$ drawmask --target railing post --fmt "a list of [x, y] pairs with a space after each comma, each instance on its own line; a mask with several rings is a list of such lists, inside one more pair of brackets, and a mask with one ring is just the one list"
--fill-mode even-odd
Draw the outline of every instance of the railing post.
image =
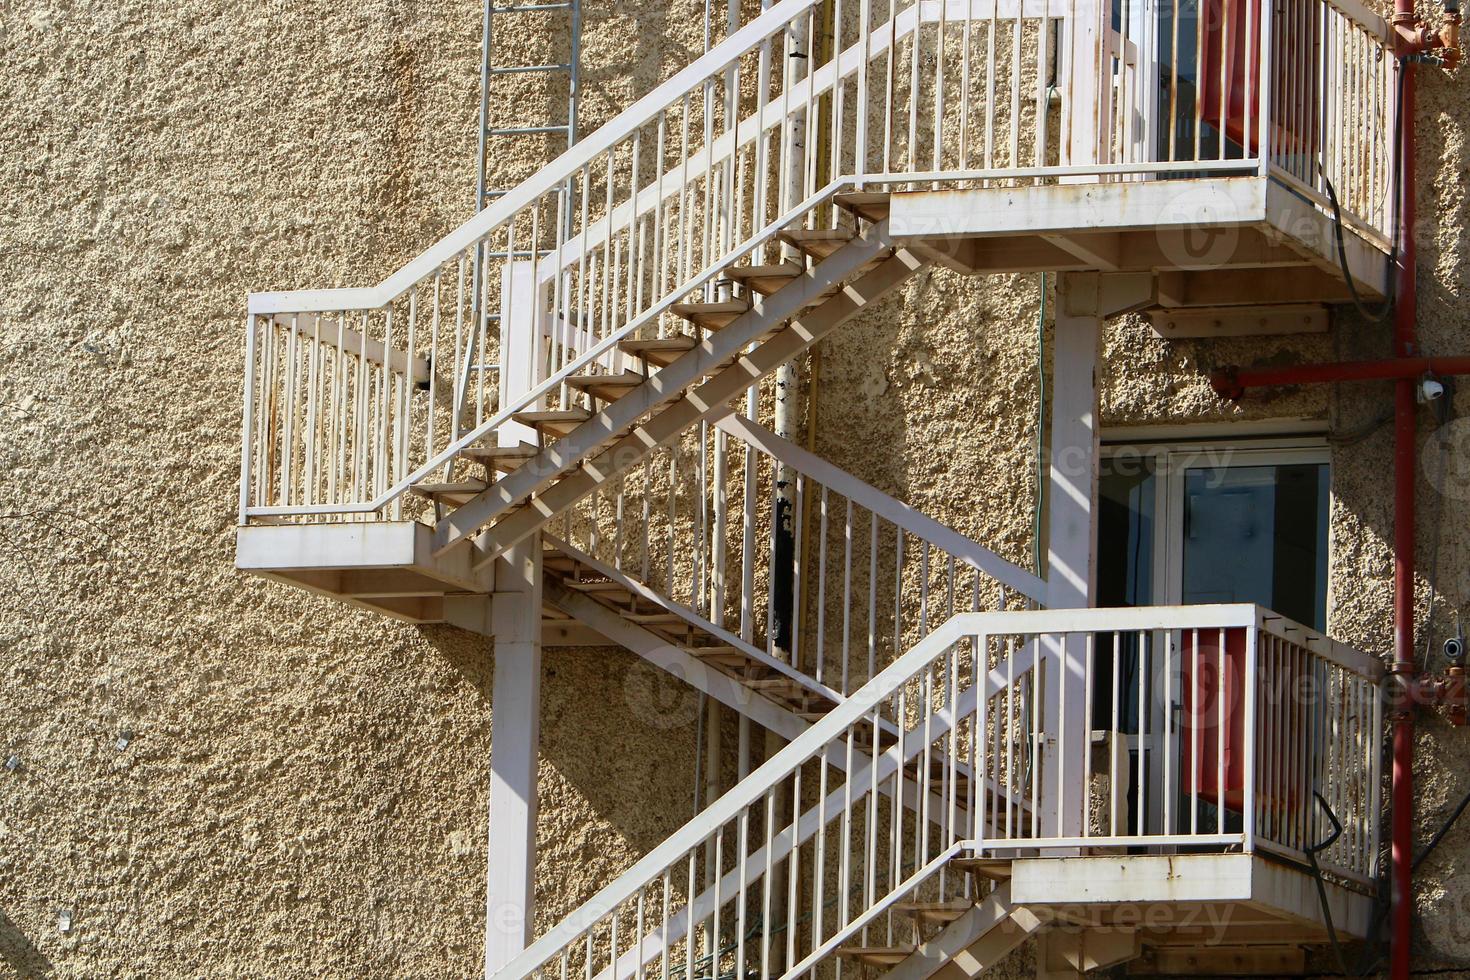
[[[1101, 325], [1095, 280], [1090, 289], [1087, 278], [1069, 274], [1058, 277], [1049, 482], [1047, 489], [1049, 538], [1046, 573], [1048, 606], [1053, 609], [1090, 607], [1094, 599], [1094, 558], [1098, 450], [1097, 379]], [[1044, 836], [1078, 837], [1086, 833], [1081, 821], [1086, 790], [1081, 781], [1090, 734], [1081, 730], [1088, 698], [1085, 635], [1076, 632], [1058, 641], [1057, 671], [1047, 674], [1044, 694], [1043, 727], [1048, 740], [1044, 756], [1042, 804]]]
[[1242, 733], [1246, 748], [1244, 759], [1243, 792], [1242, 848], [1245, 853], [1253, 853], [1256, 813], [1256, 780], [1258, 744], [1257, 731], [1258, 671], [1257, 654], [1260, 629], [1260, 614], [1258, 610], [1255, 624], [1248, 629], [1246, 639], [1244, 693], [1244, 717]]
[[1107, 26], [1103, 19], [1105, 8], [1098, 0], [1075, 0], [1072, 17], [1069, 22], [1071, 42], [1069, 46], [1068, 67], [1069, 82], [1067, 100], [1068, 128], [1063, 148], [1062, 163], [1069, 166], [1082, 166], [1104, 162], [1099, 156], [1100, 128], [1099, 116], [1106, 90], [1102, 52]]
[[[511, 405], [536, 386], [536, 373], [543, 351], [541, 320], [545, 287], [537, 285], [535, 263], [531, 261], [508, 261], [503, 266], [501, 295], [499, 392], [501, 405]], [[509, 419], [496, 429], [498, 446], [513, 446], [523, 442], [537, 444], [537, 432], [531, 427]]]
[[485, 977], [491, 977], [529, 945], [531, 937], [535, 872], [541, 671], [542, 545], [539, 533], [516, 545], [495, 564], [495, 591], [488, 600], [489, 631], [494, 640], [489, 807], [487, 849]]
[[238, 525], [247, 525], [254, 446], [252, 436], [254, 417], [256, 371], [256, 342], [257, 316], [248, 313], [245, 322], [246, 345], [245, 352], [245, 377], [243, 393], [241, 456], [241, 478], [239, 496]]
[[1260, 3], [1259, 54], [1259, 67], [1257, 119], [1258, 130], [1257, 147], [1260, 177], [1269, 177], [1272, 155], [1271, 142], [1272, 134], [1271, 123], [1273, 112], [1273, 99], [1274, 95], [1272, 81], [1274, 74], [1273, 44], [1274, 2]]

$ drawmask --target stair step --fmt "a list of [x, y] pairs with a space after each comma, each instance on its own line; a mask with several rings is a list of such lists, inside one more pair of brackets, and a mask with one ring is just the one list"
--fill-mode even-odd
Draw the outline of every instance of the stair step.
[[502, 472], [508, 472], [517, 468], [528, 460], [535, 457], [540, 451], [538, 447], [528, 443], [521, 443], [513, 446], [472, 446], [463, 450], [463, 455], [480, 461]]
[[564, 580], [563, 584], [570, 589], [589, 594], [609, 594], [631, 596], [631, 591], [625, 586], [615, 581], [590, 581]]
[[469, 479], [456, 482], [427, 482], [413, 485], [413, 492], [431, 499], [440, 500], [464, 501], [486, 489], [487, 485], [483, 480]]
[[748, 301], [739, 298], [725, 301], [675, 304], [669, 308], [672, 313], [705, 329], [720, 329], [750, 310], [751, 306]]
[[620, 609], [618, 614], [627, 621], [643, 625], [687, 625], [686, 621], [676, 614], [662, 610], [646, 612], [636, 612]]
[[661, 367], [667, 366], [699, 344], [695, 338], [681, 335], [670, 337], [645, 340], [625, 340], [618, 344], [619, 350], [632, 357], [644, 360]]
[[749, 266], [738, 266], [726, 270], [725, 275], [730, 280], [742, 283], [752, 290], [763, 295], [771, 295], [787, 285], [793, 280], [801, 276], [804, 270], [802, 264], [795, 262], [783, 262], [774, 264]]
[[587, 410], [573, 408], [564, 410], [529, 411], [517, 413], [511, 417], [514, 421], [530, 426], [545, 434], [565, 436], [591, 417]]
[[953, 858], [948, 864], [948, 867], [997, 881], [1009, 880], [1011, 876], [1011, 861], [1005, 859], [970, 857]]
[[824, 260], [854, 240], [857, 234], [851, 230], [837, 229], [811, 229], [793, 228], [780, 233], [779, 238], [801, 251], [819, 260]]
[[973, 902], [962, 900], [940, 902], [898, 902], [894, 907], [897, 912], [915, 917], [921, 921], [948, 924], [959, 918], [973, 907]]
[[878, 966], [893, 966], [899, 964], [914, 952], [915, 947], [911, 944], [900, 944], [893, 946], [840, 946], [837, 951], [838, 956], [856, 960]]
[[877, 223], [889, 218], [891, 193], [883, 191], [852, 191], [834, 194], [834, 202], [840, 207], [870, 222]]
[[568, 386], [587, 393], [600, 400], [607, 402], [615, 401], [629, 391], [642, 385], [646, 380], [645, 376], [630, 370], [614, 375], [581, 375], [568, 378], [566, 382]]

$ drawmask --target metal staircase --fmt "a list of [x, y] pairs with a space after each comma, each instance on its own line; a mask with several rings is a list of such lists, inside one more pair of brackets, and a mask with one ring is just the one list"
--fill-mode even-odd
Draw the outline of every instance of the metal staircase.
[[[449, 622], [480, 629], [506, 559], [529, 560], [549, 636], [618, 643], [791, 742], [500, 972], [502, 978], [789, 977], [878, 969], [903, 977], [978, 975], [1031, 935], [1056, 933], [1058, 905], [1081, 894], [1100, 927], [1143, 901], [1181, 910], [1222, 902], [1250, 918], [1231, 940], [1248, 946], [1293, 927], [1301, 943], [1322, 940], [1314, 896], [1262, 860], [1301, 862], [1321, 826], [1311, 794], [1323, 790], [1348, 833], [1322, 856], [1340, 931], [1361, 936], [1377, 861], [1376, 662], [1254, 607], [1049, 611], [1046, 582], [767, 430], [778, 370], [925, 271], [1087, 273], [1092, 317], [1128, 310], [1247, 308], [1312, 303], [1383, 294], [1386, 279], [1389, 105], [1381, 18], [1325, 0], [1288, 3], [1249, 34], [1260, 66], [1234, 145], [1159, 141], [1157, 6], [989, 0], [838, 1], [831, 54], [813, 56], [818, 0], [781, 0], [374, 288], [252, 294], [247, 318], [238, 566], [412, 622]], [[1285, 29], [1308, 11], [1359, 70], [1335, 76], [1319, 128], [1278, 86], [1298, 69]], [[1164, 731], [1123, 731], [1117, 704], [1121, 657], [1164, 666], [1159, 682]], [[1115, 948], [1058, 938], [1047, 955], [1075, 973], [1195, 936], [1182, 918]], [[1202, 662], [1242, 705], [1227, 768], [1224, 718], [1198, 703]], [[1320, 682], [1330, 711], [1295, 717], [1272, 694], [1306, 675]], [[778, 484], [790, 478], [795, 525], [790, 562], [770, 545]], [[1140, 870], [1101, 899], [1079, 884], [1126, 859]], [[1305, 166], [1301, 133], [1331, 134], [1338, 150], [1322, 169]], [[1226, 883], [1186, 893], [1152, 857]], [[1329, 174], [1344, 213], [1345, 245], [1334, 246]], [[1203, 258], [1190, 245], [1201, 227], [1225, 238]], [[1093, 692], [1112, 680], [1113, 711], [1096, 718]], [[1194, 78], [1212, 64], [1201, 40]]]
[[[1146, 648], [1157, 633], [1183, 630], [1181, 646], [1161, 645], [1160, 656], [1203, 656], [1199, 635], [1222, 631], [1267, 654], [1243, 695], [1248, 727], [1281, 710], [1270, 693], [1301, 679], [1287, 635], [1300, 629], [1254, 606], [960, 613], [944, 622], [497, 973], [500, 978], [587, 976], [602, 980], [654, 976], [842, 976], [841, 965], [878, 969], [895, 977], [978, 976], [1026, 939], [1043, 931], [1058, 936], [1048, 955], [1074, 974], [1175, 945], [1198, 946], [1201, 908], [1221, 909], [1213, 941], [1222, 946], [1324, 943], [1327, 929], [1304, 877], [1264, 861], [1260, 854], [1297, 852], [1316, 835], [1316, 822], [1300, 794], [1310, 784], [1332, 800], [1345, 831], [1320, 857], [1335, 877], [1324, 884], [1337, 929], [1362, 936], [1372, 902], [1341, 884], [1372, 874], [1360, 836], [1375, 826], [1373, 739], [1352, 720], [1366, 707], [1360, 661], [1319, 657], [1306, 673], [1324, 678], [1328, 710], [1301, 733], [1306, 742], [1334, 746], [1330, 757], [1309, 764], [1293, 745], [1260, 743], [1238, 807], [1245, 826], [1175, 813], [1155, 829], [1128, 825], [1126, 761], [1069, 770], [1064, 756], [1043, 751], [1039, 718], [1050, 709], [1070, 639], [1111, 637], [1116, 647]], [[1169, 772], [1168, 787], [1198, 802], [1205, 790], [1182, 774], [1199, 765], [1162, 749], [1162, 759], [1145, 754], [1139, 763]], [[1075, 815], [1059, 809], [1054, 788], [1072, 779], [1095, 788]], [[1138, 909], [1151, 905], [1150, 927], [1139, 929]], [[1100, 658], [1089, 657], [1081, 682], [1087, 683]]]

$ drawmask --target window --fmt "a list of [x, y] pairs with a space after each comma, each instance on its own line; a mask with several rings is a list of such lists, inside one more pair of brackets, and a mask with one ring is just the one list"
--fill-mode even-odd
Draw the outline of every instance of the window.
[[[1325, 628], [1327, 583], [1328, 455], [1324, 443], [1309, 444], [1233, 443], [1152, 446], [1118, 445], [1105, 450], [1099, 488], [1097, 599], [1100, 606], [1128, 606], [1252, 602], [1321, 631]], [[1124, 737], [1126, 822], [1131, 834], [1163, 830], [1161, 731], [1181, 732], [1180, 677], [1163, 677], [1162, 636], [1140, 644], [1140, 637], [1125, 637], [1115, 650], [1115, 636], [1101, 635], [1095, 639], [1096, 656], [1092, 702], [1093, 729], [1113, 731]], [[1196, 799], [1198, 821], [1216, 820], [1212, 805]], [[1183, 817], [1190, 802], [1180, 795], [1173, 812]], [[1227, 811], [1223, 822], [1233, 828], [1240, 815]], [[1173, 726], [1165, 726], [1164, 711], [1173, 712]]]
[[1104, 606], [1254, 602], [1320, 631], [1325, 629], [1327, 581], [1327, 536], [1329, 473], [1326, 446], [1270, 447], [1222, 443], [1213, 445], [1149, 447], [1120, 446], [1105, 455], [1100, 484], [1098, 556], [1098, 603]]

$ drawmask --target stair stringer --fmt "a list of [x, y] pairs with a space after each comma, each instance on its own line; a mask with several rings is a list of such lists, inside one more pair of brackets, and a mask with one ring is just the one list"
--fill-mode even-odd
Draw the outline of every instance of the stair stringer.
[[[436, 529], [435, 554], [442, 554], [489, 526], [477, 545], [476, 567], [483, 566], [563, 512], [699, 422], [725, 416], [732, 410], [728, 405], [751, 386], [796, 357], [870, 305], [892, 293], [928, 264], [925, 260], [900, 247], [888, 259], [881, 256], [894, 247], [884, 222], [844, 247], [796, 283], [787, 286], [721, 330], [640, 386], [604, 409], [558, 443], [447, 515]], [[803, 305], [834, 286], [839, 292], [803, 314]], [[747, 352], [749, 345], [793, 315], [788, 325]], [[879, 258], [879, 265], [849, 283], [846, 278]], [[693, 387], [711, 371], [714, 376]]]
[[[1009, 657], [981, 672], [944, 707], [922, 709], [922, 731], [910, 725], [910, 737], [866, 755], [861, 766], [849, 769], [850, 778], [777, 832], [770, 824], [769, 795], [798, 779], [804, 766], [841, 744], [855, 763], [853, 736], [906, 686], [956, 651], [956, 645], [998, 629], [1006, 613], [966, 613], [952, 617], [864, 687], [770, 759], [544, 935], [496, 975], [497, 980], [556, 976], [571, 956], [588, 956], [585, 973], [592, 980], [626, 980], [642, 973], [650, 962], [673, 950], [694, 924], [703, 923], [738, 896], [754, 895], [766, 870], [796, 856], [792, 852], [821, 832], [836, 833], [855, 801], [866, 808], [883, 780], [892, 778], [974, 713], [980, 704], [1031, 672], [1034, 650], [1030, 645], [1009, 651]], [[713, 877], [713, 883], [699, 891], [691, 886], [676, 911], [668, 902], [670, 876], [687, 872], [694, 886], [695, 855], [745, 821], [753, 807], [767, 811], [767, 829], [754, 838], [752, 851], [746, 855], [743, 836], [737, 866]], [[931, 870], [958, 853], [958, 839], [948, 847], [934, 838], [936, 853], [923, 859]], [[915, 885], [912, 876], [869, 904], [875, 906], [909, 893]], [[664, 897], [662, 919], [657, 904], [644, 907], [645, 896], [662, 881]], [[636, 909], [638, 929], [618, 936], [618, 920], [629, 921]], [[612, 929], [612, 946], [601, 945], [607, 927]], [[645, 911], [655, 924], [645, 927]], [[948, 833], [952, 839], [959, 829], [951, 825]]]
[[998, 964], [1015, 949], [1043, 928], [1044, 921], [1028, 909], [1011, 903], [1009, 882], [1002, 882], [993, 889], [984, 901], [974, 906], [930, 940], [920, 945], [904, 960], [886, 974], [886, 980], [973, 980]]
[[[796, 739], [811, 728], [811, 723], [726, 675], [702, 663], [687, 651], [648, 630], [620, 618], [615, 613], [588, 597], [579, 595], [555, 583], [545, 582], [543, 594], [546, 602], [621, 645], [649, 663], [742, 714], [788, 741]], [[937, 824], [944, 813], [945, 801], [940, 794], [930, 791], [926, 805], [920, 798], [918, 787], [909, 780], [905, 783], [903, 804], [911, 811], [918, 811], [925, 805], [932, 821]], [[841, 752], [828, 752], [828, 763], [840, 769], [847, 770], [847, 760]], [[967, 765], [957, 764], [958, 771], [967, 778], [973, 778]], [[968, 819], [968, 808], [959, 807], [956, 814], [957, 818]], [[992, 781], [986, 785], [993, 792], [997, 790]], [[879, 792], [888, 795], [885, 787], [880, 786]], [[885, 726], [886, 731], [892, 732], [892, 726]]]

